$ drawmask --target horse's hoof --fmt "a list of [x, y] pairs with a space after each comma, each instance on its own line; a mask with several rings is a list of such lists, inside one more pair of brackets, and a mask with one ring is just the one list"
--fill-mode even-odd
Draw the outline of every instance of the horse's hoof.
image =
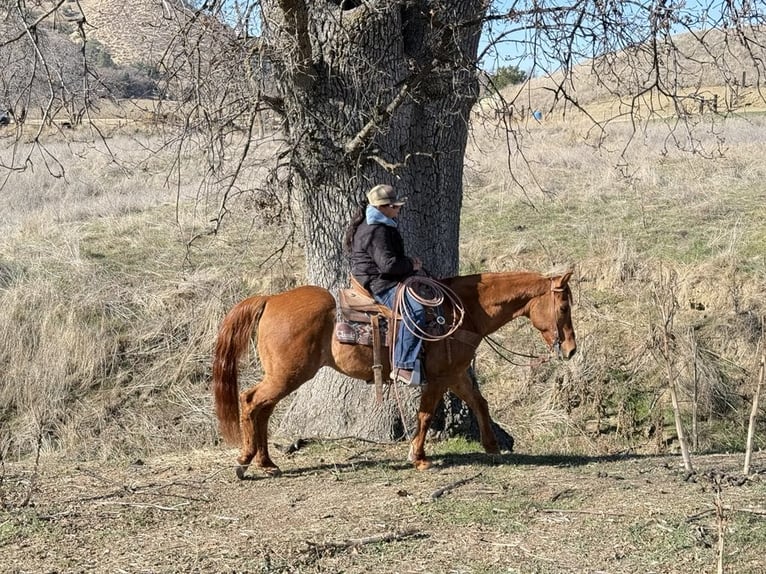
[[419, 471], [423, 471], [427, 470], [431, 468], [432, 464], [429, 460], [418, 460], [414, 461], [414, 463], [415, 468]]
[[244, 480], [245, 476], [245, 473], [249, 465], [238, 465], [235, 469], [237, 478], [240, 480]]
[[267, 476], [271, 478], [277, 478], [281, 476], [282, 472], [280, 468], [276, 467], [267, 467], [269, 468], [264, 468], [262, 469]]

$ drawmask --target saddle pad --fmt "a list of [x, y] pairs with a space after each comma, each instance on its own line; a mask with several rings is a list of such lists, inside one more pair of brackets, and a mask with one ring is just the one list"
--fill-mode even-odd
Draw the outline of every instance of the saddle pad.
[[[335, 333], [336, 337], [341, 343], [348, 344], [355, 344], [367, 346], [373, 346], [373, 340], [372, 325], [369, 321], [365, 322], [346, 320], [345, 322], [336, 324]], [[388, 347], [388, 327], [386, 319], [381, 319], [380, 324], [380, 339], [382, 347]]]

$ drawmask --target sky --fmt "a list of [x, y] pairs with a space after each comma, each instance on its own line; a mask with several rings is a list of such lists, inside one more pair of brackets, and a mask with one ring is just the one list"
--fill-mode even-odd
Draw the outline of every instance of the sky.
[[[655, 13], [658, 7], [672, 10], [670, 33], [677, 34], [691, 29], [696, 30], [721, 26], [723, 8], [728, 6], [727, 17], [746, 7], [756, 16], [745, 20], [749, 24], [766, 23], [766, 0], [494, 0], [489, 10], [480, 45], [480, 67], [492, 73], [499, 67], [517, 67], [531, 76], [552, 72], [559, 68], [562, 55], [570, 45], [578, 55], [572, 63], [626, 47], [628, 40], [638, 43], [644, 41], [650, 33], [649, 28], [650, 14]], [[251, 9], [250, 34], [259, 35], [259, 3], [252, 0], [223, 0], [222, 5], [222, 17], [232, 25]], [[624, 24], [618, 27], [620, 33], [611, 38], [599, 31], [600, 18], [592, 15], [597, 6], [606, 8], [605, 13], [611, 17], [617, 9]], [[582, 8], [591, 15], [582, 20], [577, 20], [583, 30], [593, 29], [594, 35], [588, 38], [572, 39], [571, 31]], [[538, 14], [537, 23], [543, 22], [548, 33], [540, 33], [534, 14]], [[512, 10], [521, 15], [518, 19], [506, 17]], [[203, 4], [203, 0], [192, 0], [192, 4], [199, 6]], [[563, 7], [573, 7], [565, 17]]]
[[[581, 54], [573, 63], [627, 47], [629, 39], [638, 44], [651, 35], [650, 18], [661, 6], [670, 16], [669, 34], [720, 27], [725, 22], [731, 23], [730, 13], [724, 18], [722, 10], [725, 5], [741, 12], [746, 5], [754, 16], [743, 20], [747, 24], [763, 23], [766, 13], [766, 0], [632, 0], [599, 0], [494, 0], [489, 12], [489, 19], [482, 35], [480, 50], [484, 55], [480, 63], [482, 68], [491, 72], [502, 66], [516, 66], [529, 75], [538, 75], [558, 69], [562, 50], [571, 42], [575, 52]], [[596, 6], [617, 8], [625, 25], [617, 26], [612, 37], [598, 30], [601, 19], [592, 15]], [[595, 35], [572, 40], [571, 32], [578, 10], [572, 10], [567, 18], [557, 9], [568, 6], [584, 7], [591, 16], [577, 21], [583, 30], [593, 29]], [[549, 34], [536, 33], [534, 9], [542, 11]], [[517, 21], [499, 18], [513, 10], [524, 15]], [[615, 14], [607, 10], [607, 17]]]

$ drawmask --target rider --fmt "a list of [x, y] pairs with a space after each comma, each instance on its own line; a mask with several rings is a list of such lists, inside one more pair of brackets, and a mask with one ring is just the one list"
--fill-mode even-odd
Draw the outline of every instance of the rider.
[[[407, 198], [399, 198], [393, 186], [381, 184], [373, 187], [367, 194], [368, 205], [358, 213], [347, 232], [346, 244], [350, 252], [351, 272], [355, 279], [368, 290], [379, 303], [393, 309], [398, 284], [407, 278], [419, 272], [423, 265], [418, 257], [411, 258], [405, 255], [404, 242], [397, 228], [399, 213]], [[422, 377], [419, 355], [423, 340], [412, 332], [426, 323], [424, 307], [405, 290], [404, 303], [406, 307], [396, 339], [391, 377], [394, 381], [413, 386], [420, 386]]]

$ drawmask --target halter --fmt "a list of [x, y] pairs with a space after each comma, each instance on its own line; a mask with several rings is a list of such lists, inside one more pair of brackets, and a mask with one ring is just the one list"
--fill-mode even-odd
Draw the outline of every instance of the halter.
[[[551, 360], [551, 353], [547, 356], [539, 355], [531, 355], [518, 352], [505, 347], [488, 335], [484, 339], [495, 353], [503, 359], [514, 365], [522, 367], [536, 367], [548, 362]], [[550, 351], [555, 352], [559, 360], [563, 357], [561, 349], [561, 339], [558, 324], [558, 311], [553, 316], [553, 325], [555, 333], [555, 337], [549, 348]], [[556, 287], [551, 277], [551, 304], [555, 309], [555, 293], [561, 293], [565, 291], [565, 287]], [[526, 363], [515, 362], [503, 352], [528, 359], [533, 359]]]
[[551, 295], [551, 304], [555, 311], [553, 315], [553, 325], [555, 333], [555, 337], [554, 340], [550, 346], [551, 350], [555, 352], [558, 358], [561, 359], [563, 355], [561, 349], [561, 340], [558, 325], [558, 312], [555, 301], [555, 293], [563, 293], [566, 288], [560, 287], [554, 287], [554, 278], [551, 278], [551, 287], [550, 291]]

